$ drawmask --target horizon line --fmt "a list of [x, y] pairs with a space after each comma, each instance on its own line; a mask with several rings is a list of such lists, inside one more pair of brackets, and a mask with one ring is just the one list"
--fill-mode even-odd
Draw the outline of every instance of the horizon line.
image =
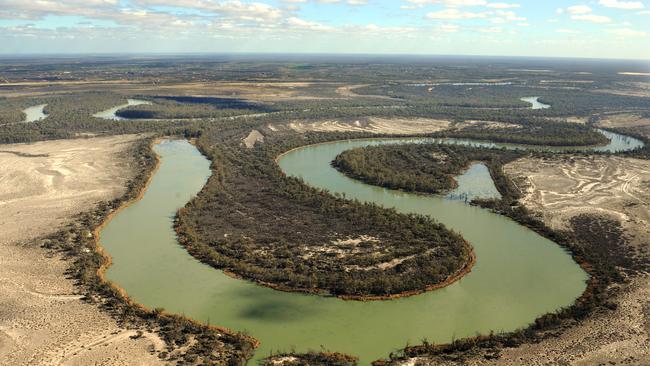
[[48, 52], [38, 53], [34, 52], [16, 53], [0, 53], [0, 59], [15, 58], [32, 58], [51, 57], [60, 58], [83, 57], [128, 57], [173, 56], [294, 56], [318, 56], [351, 57], [381, 57], [388, 58], [392, 57], [437, 58], [463, 57], [472, 58], [509, 58], [551, 60], [555, 59], [560, 60], [565, 59], [603, 61], [629, 61], [646, 62], [650, 65], [650, 59], [628, 58], [609, 58], [574, 56], [538, 56], [516, 55], [492, 55], [470, 54], [437, 54], [415, 53], [366, 53], [296, 52], [270, 52], [258, 51], [254, 52], [248, 51], [216, 52], [182, 52], [72, 52], [68, 53], [64, 52]]

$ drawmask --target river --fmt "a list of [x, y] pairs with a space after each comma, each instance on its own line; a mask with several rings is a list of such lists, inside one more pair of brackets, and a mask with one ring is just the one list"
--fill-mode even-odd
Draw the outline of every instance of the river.
[[46, 118], [47, 114], [44, 113], [44, 108], [48, 105], [46, 104], [39, 104], [41, 105], [37, 105], [29, 107], [23, 110], [26, 116], [25, 120], [22, 122], [26, 123], [35, 122]]
[[531, 109], [544, 109], [552, 107], [550, 105], [539, 102], [539, 97], [523, 97], [525, 98], [520, 98], [520, 100], [530, 103], [531, 103]]
[[[448, 287], [416, 296], [396, 300], [366, 302], [346, 301], [335, 298], [276, 291], [247, 281], [234, 279], [194, 259], [178, 243], [172, 225], [175, 212], [199, 192], [210, 175], [210, 162], [201, 155], [196, 148], [184, 140], [164, 141], [153, 147], [162, 161], [142, 199], [117, 214], [100, 233], [100, 243], [114, 260], [105, 276], [126, 290], [134, 300], [151, 308], [158, 307], [202, 321], [237, 330], [245, 330], [262, 342], [253, 360], [268, 356], [271, 351], [295, 349], [301, 351], [325, 349], [359, 356], [361, 366], [410, 344], [418, 344], [425, 338], [431, 342], [444, 342], [481, 333], [508, 331], [523, 327], [541, 315], [571, 304], [584, 290], [588, 276], [561, 247], [509, 219], [460, 201], [438, 196], [417, 195], [375, 187], [348, 178], [332, 168], [329, 162], [340, 152], [356, 147], [397, 142], [426, 142], [432, 139], [357, 139], [309, 146], [291, 151], [280, 158], [279, 165], [286, 174], [302, 177], [307, 184], [335, 192], [345, 193], [347, 197], [395, 208], [401, 212], [429, 215], [462, 234], [475, 248], [478, 260], [472, 272]], [[459, 178], [460, 188], [471, 191]], [[453, 143], [471, 143], [454, 139]]]
[[120, 117], [116, 115], [116, 112], [122, 109], [130, 106], [134, 106], [146, 104], [151, 104], [151, 102], [142, 100], [132, 99], [127, 99], [127, 103], [121, 105], [115, 106], [106, 110], [96, 113], [92, 116], [94, 117], [113, 120], [127, 120], [126, 118]]

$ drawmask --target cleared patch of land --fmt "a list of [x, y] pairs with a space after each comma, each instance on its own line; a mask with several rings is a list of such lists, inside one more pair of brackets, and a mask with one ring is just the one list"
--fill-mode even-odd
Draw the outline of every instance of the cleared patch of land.
[[519, 187], [525, 194], [521, 202], [542, 218], [544, 222], [554, 229], [566, 229], [570, 219], [581, 214], [594, 214], [605, 215], [618, 221], [631, 236], [631, 242], [641, 247], [646, 246], [650, 238], [650, 167], [650, 161], [630, 158], [593, 156], [567, 158], [559, 157], [548, 159], [521, 159], [507, 165], [504, 171], [509, 175], [513, 176]]
[[66, 278], [67, 262], [38, 246], [38, 237], [55, 232], [79, 213], [90, 209], [99, 201], [112, 199], [124, 193], [124, 185], [133, 172], [125, 152], [138, 137], [131, 135], [102, 138], [41, 142], [30, 144], [0, 145], [0, 233], [0, 324], [0, 365], [88, 365], [92, 364], [113, 365], [151, 365], [161, 363], [152, 350], [162, 350], [164, 344], [156, 335], [145, 333], [142, 338], [132, 339], [137, 331], [120, 328], [112, 317], [92, 305], [83, 302], [72, 281]]
[[352, 85], [345, 85], [337, 88], [336, 93], [341, 96], [347, 98], [373, 98], [390, 100], [394, 100], [395, 98], [388, 96], [384, 95], [358, 94], [354, 92], [354, 90], [366, 87], [371, 84], [354, 84]]
[[650, 97], [650, 82], [644, 81], [629, 81], [627, 82], [618, 82], [615, 88], [607, 88], [599, 89], [595, 90], [596, 92], [627, 96]]
[[509, 128], [514, 129], [518, 129], [523, 127], [516, 124], [499, 122], [495, 121], [471, 120], [465, 120], [465, 121], [453, 124], [453, 128], [464, 129], [507, 129]]
[[415, 134], [430, 133], [448, 129], [451, 121], [425, 118], [391, 118], [369, 117], [350, 121], [334, 120], [326, 120], [314, 122], [310, 122], [294, 121], [287, 124], [289, 128], [297, 132], [302, 133], [309, 131], [326, 132], [342, 132], [346, 131], [363, 132], [367, 132], [379, 134]]
[[619, 75], [639, 76], [650, 76], [650, 73], [640, 72], [618, 72]]
[[598, 122], [599, 127], [612, 128], [622, 128], [631, 127], [650, 126], [650, 116], [645, 116], [640, 114], [634, 113], [623, 113], [619, 114], [615, 114], [607, 115]]
[[252, 130], [247, 137], [243, 139], [243, 142], [246, 147], [250, 149], [254, 147], [257, 142], [263, 142], [264, 138], [264, 134], [263, 136], [258, 130]]

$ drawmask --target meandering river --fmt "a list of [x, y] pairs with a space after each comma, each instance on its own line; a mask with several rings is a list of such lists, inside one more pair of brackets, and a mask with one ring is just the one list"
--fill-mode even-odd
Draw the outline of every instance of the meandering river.
[[127, 103], [113, 107], [108, 109], [94, 114], [93, 117], [115, 120], [126, 120], [126, 118], [120, 117], [116, 115], [116, 112], [120, 110], [129, 106], [134, 106], [146, 104], [151, 104], [151, 102], [142, 100], [132, 99], [127, 99]]
[[[462, 234], [475, 248], [478, 260], [472, 272], [448, 287], [416, 296], [397, 300], [368, 302], [346, 301], [335, 298], [282, 292], [232, 278], [195, 260], [178, 244], [172, 225], [175, 212], [199, 192], [210, 175], [210, 163], [194, 147], [184, 140], [164, 141], [153, 147], [162, 161], [142, 199], [117, 214], [101, 232], [100, 243], [114, 260], [106, 276], [125, 290], [134, 300], [151, 308], [159, 307], [205, 322], [238, 330], [245, 330], [262, 342], [253, 360], [268, 356], [271, 351], [295, 349], [301, 351], [326, 349], [360, 356], [360, 365], [365, 365], [407, 345], [420, 343], [425, 338], [432, 342], [444, 342], [481, 333], [508, 331], [523, 327], [540, 315], [571, 304], [584, 290], [588, 276], [559, 246], [509, 219], [460, 201], [438, 196], [415, 195], [367, 185], [344, 176], [330, 166], [330, 161], [341, 152], [355, 147], [400, 142], [424, 142], [432, 139], [373, 139], [336, 142], [309, 146], [291, 151], [280, 158], [279, 165], [286, 174], [302, 177], [307, 184], [335, 192], [345, 193], [347, 197], [395, 208], [401, 212], [429, 215]], [[465, 140], [444, 140], [448, 143], [477, 143]], [[618, 142], [607, 146], [611, 151], [622, 147]], [[459, 179], [462, 189], [473, 191]], [[634, 145], [628, 137], [627, 148]], [[502, 146], [497, 144], [479, 143], [491, 146]]]
[[543, 109], [550, 108], [550, 105], [539, 102], [539, 97], [523, 97], [525, 98], [520, 98], [520, 100], [530, 103], [531, 103], [531, 109]]

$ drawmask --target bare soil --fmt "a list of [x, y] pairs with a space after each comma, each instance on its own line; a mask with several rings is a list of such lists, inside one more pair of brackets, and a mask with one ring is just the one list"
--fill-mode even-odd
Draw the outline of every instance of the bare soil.
[[71, 280], [66, 278], [67, 263], [61, 257], [38, 247], [38, 238], [54, 232], [80, 212], [90, 210], [98, 201], [116, 198], [124, 192], [124, 185], [133, 173], [125, 152], [138, 136], [118, 136], [113, 137], [42, 142], [30, 144], [0, 145], [0, 215], [0, 344], [0, 365], [153, 365], [161, 363], [153, 351], [163, 349], [164, 344], [157, 336], [145, 332], [143, 337], [132, 339], [137, 331], [120, 328], [112, 317], [82, 300]]
[[[369, 117], [351, 121], [335, 120], [325, 120], [314, 122], [293, 121], [287, 124], [289, 128], [297, 132], [302, 133], [309, 131], [329, 132], [344, 131], [369, 132], [379, 134], [413, 134], [430, 133], [448, 129], [450, 125], [450, 121], [424, 118], [390, 118]], [[279, 126], [271, 126], [277, 129]]]
[[557, 157], [549, 159], [521, 159], [508, 164], [504, 169], [506, 173], [511, 176], [525, 194], [521, 201], [526, 207], [531, 209], [546, 223], [552, 228], [567, 230], [571, 218], [583, 214], [594, 214], [603, 215], [620, 222], [626, 234], [630, 236], [630, 243], [641, 249], [649, 246], [650, 238], [650, 161], [646, 160], [617, 157], [591, 156], [589, 157]]
[[600, 127], [611, 128], [622, 128], [633, 127], [650, 126], [650, 118], [645, 118], [638, 114], [632, 113], [624, 113], [620, 114], [616, 114], [608, 115], [601, 119], [598, 124]]
[[250, 149], [254, 147], [257, 142], [263, 142], [264, 138], [264, 134], [263, 136], [258, 130], [252, 130], [247, 137], [246, 137], [242, 140], [244, 145], [248, 148]]

